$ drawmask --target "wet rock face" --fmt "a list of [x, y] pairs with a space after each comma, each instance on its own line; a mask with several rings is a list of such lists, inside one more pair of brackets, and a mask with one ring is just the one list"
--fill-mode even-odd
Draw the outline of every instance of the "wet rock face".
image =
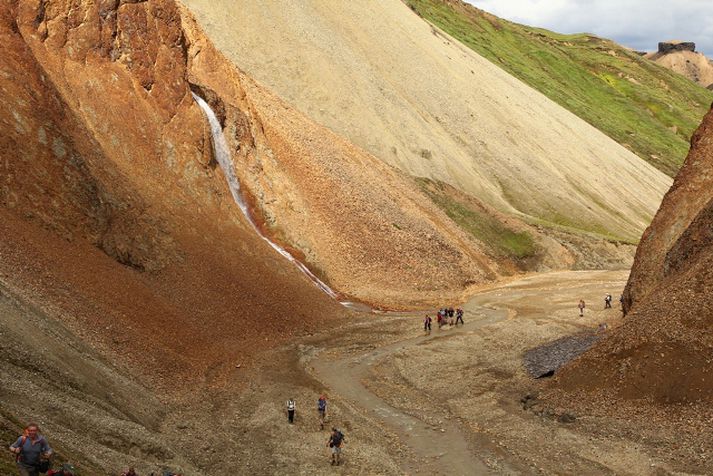
[[695, 42], [690, 42], [671, 41], [667, 42], [658, 42], [658, 53], [670, 53], [676, 51], [686, 51], [695, 52]]

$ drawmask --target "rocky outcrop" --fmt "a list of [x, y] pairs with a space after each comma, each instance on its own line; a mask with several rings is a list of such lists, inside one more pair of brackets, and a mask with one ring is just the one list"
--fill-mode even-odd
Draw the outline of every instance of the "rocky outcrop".
[[658, 52], [665, 54], [670, 53], [676, 51], [686, 51], [695, 52], [695, 42], [687, 42], [676, 40], [670, 40], [672, 41], [660, 42], [658, 44]]
[[659, 43], [658, 52], [647, 54], [646, 58], [651, 60], [688, 78], [704, 87], [710, 87], [713, 83], [713, 64], [710, 59], [701, 53], [695, 52], [695, 44], [691, 42], [672, 41]]
[[708, 331], [713, 324], [713, 240], [713, 110], [706, 117], [691, 141], [691, 150], [685, 163], [666, 196], [653, 222], [642, 238], [625, 294], [626, 315], [624, 324], [577, 361], [563, 371], [558, 380], [561, 387], [569, 391], [595, 391], [630, 399], [646, 399], [666, 403], [710, 402], [713, 398], [713, 362], [710, 358], [713, 338]]
[[675, 179], [673, 185], [666, 195], [652, 223], [643, 235], [636, 254], [635, 261], [625, 293], [625, 311], [629, 310], [651, 293], [653, 289], [665, 279], [670, 266], [668, 259], [669, 252], [686, 232], [695, 219], [713, 197], [713, 189], [710, 185], [713, 178], [713, 110], [707, 115], [691, 140], [691, 150], [682, 168]]

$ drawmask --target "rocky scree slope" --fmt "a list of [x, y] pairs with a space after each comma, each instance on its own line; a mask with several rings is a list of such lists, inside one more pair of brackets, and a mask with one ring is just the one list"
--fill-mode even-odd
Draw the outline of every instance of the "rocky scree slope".
[[[206, 98], [221, 118], [238, 172], [257, 216], [267, 232], [294, 249], [324, 279], [344, 294], [379, 305], [399, 306], [459, 296], [465, 286], [497, 276], [497, 264], [478, 249], [480, 245], [452, 224], [448, 217], [425, 198], [416, 185], [366, 153], [300, 115], [234, 68], [207, 41], [187, 13], [172, 1], [78, 3], [75, 8], [64, 2], [15, 1], [3, 7], [9, 48], [5, 71], [5, 120], [10, 132], [4, 139], [6, 169], [2, 185], [3, 209], [34, 225], [50, 228], [70, 239], [83, 239], [135, 271], [159, 274], [177, 264], [187, 265], [191, 260], [181, 236], [201, 255], [214, 253], [224, 269], [230, 261], [243, 259], [246, 247], [284, 280], [294, 275], [274, 253], [254, 237], [240, 238], [252, 234], [229, 197], [221, 172], [212, 157], [211, 139], [205, 118], [190, 96], [191, 89]], [[255, 291], [248, 294], [262, 300], [279, 291], [268, 289], [266, 297]], [[216, 256], [234, 253], [226, 262]]]
[[561, 387], [570, 391], [580, 390], [601, 391], [625, 398], [665, 403], [692, 404], [698, 402], [710, 402], [713, 389], [713, 339], [708, 331], [713, 325], [713, 305], [710, 298], [713, 292], [713, 112], [707, 115], [691, 141], [691, 151], [654, 219], [642, 238], [625, 294], [627, 312], [623, 325], [563, 371], [558, 380]]
[[588, 124], [418, 17], [399, 0], [336, 3], [324, 0], [295, 3], [276, 2], [234, 2], [227, 0], [184, 0], [219, 48], [236, 64], [307, 115], [408, 174], [448, 184], [500, 212], [543, 227], [572, 230], [620, 241], [636, 242], [671, 182], [666, 176]]
[[512, 23], [476, 8], [461, 0], [403, 0], [420, 16], [486, 58], [594, 126], [668, 175], [675, 176], [688, 151], [688, 141], [713, 100], [713, 93], [695, 85], [644, 58], [638, 53], [609, 40], [586, 34], [565, 35], [543, 29]]
[[167, 412], [208, 388], [211, 393], [239, 377], [236, 362], [250, 363], [257, 353], [348, 316], [346, 310], [315, 287], [255, 234], [234, 204], [213, 155], [209, 130], [204, 116], [191, 97], [192, 90], [206, 98], [221, 118], [238, 166], [261, 224], [278, 239], [301, 246], [304, 259], [340, 290], [362, 299], [395, 306], [459, 297], [465, 286], [494, 277], [497, 265], [407, 178], [296, 112], [240, 72], [211, 46], [186, 10], [171, 0], [125, 1], [13, 0], [0, 5], [0, 119], [4, 132], [0, 138], [0, 298], [3, 334], [0, 347], [1, 413], [17, 422], [38, 419], [65, 454], [85, 456], [84, 469], [92, 474], [115, 472], [121, 464], [134, 463], [146, 472], [154, 464], [170, 462], [192, 474], [222, 474], [237, 462], [193, 454], [195, 441], [165, 440], [157, 435], [178, 416]]

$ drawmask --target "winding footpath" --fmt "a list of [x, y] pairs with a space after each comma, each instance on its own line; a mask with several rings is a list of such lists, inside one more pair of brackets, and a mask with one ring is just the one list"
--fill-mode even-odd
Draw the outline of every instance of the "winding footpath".
[[393, 354], [402, 350], [436, 338], [446, 338], [460, 334], [463, 330], [472, 331], [507, 318], [508, 311], [477, 306], [477, 312], [470, 312], [472, 317], [465, 326], [441, 331], [435, 329], [430, 335], [404, 340], [369, 351], [359, 355], [336, 360], [313, 359], [310, 363], [314, 368], [315, 376], [325, 384], [335, 393], [359, 407], [366, 410], [369, 416], [379, 421], [390, 430], [422, 460], [417, 462], [406, 458], [401, 460], [402, 469], [408, 474], [418, 473], [432, 475], [476, 475], [491, 474], [490, 469], [477, 457], [478, 449], [469, 447], [466, 439], [457, 424], [451, 421], [442, 421], [439, 431], [434, 431], [432, 426], [392, 406], [368, 389], [362, 382], [368, 375], [370, 368]]

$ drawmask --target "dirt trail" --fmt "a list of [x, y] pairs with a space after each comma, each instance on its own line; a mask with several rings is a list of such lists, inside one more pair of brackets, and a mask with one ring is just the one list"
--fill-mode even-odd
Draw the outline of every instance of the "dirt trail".
[[[500, 326], [508, 326], [532, 322], [536, 327], [548, 322], [576, 333], [577, 328], [592, 327], [591, 319], [582, 320], [563, 318], [557, 313], [548, 314], [547, 309], [560, 309], [571, 306], [575, 315], [574, 304], [583, 294], [596, 310], [600, 304], [593, 301], [593, 293], [611, 286], [613, 277], [618, 282], [622, 273], [583, 273], [565, 272], [529, 277], [483, 290], [462, 307], [466, 310], [466, 326], [440, 330], [435, 325], [431, 335], [414, 337], [412, 332], [396, 334], [397, 342], [377, 342], [383, 337], [376, 337], [356, 352], [328, 352], [336, 347], [328, 344], [321, 355], [309, 363], [316, 378], [328, 387], [333, 395], [352, 403], [367, 416], [395, 434], [411, 451], [412, 456], [401, 455], [400, 466], [405, 473], [464, 475], [500, 473], [504, 471], [513, 474], [525, 471], [522, 462], [503, 452], [487, 433], [473, 432], [468, 420], [459, 418], [456, 412], [434, 423], [435, 413], [430, 411], [421, 419], [418, 405], [402, 407], [383, 393], [375, 370], [415, 355], [421, 355], [432, 347], [461, 349], [449, 354], [455, 357], [464, 349], [463, 344], [474, 339], [488, 338]], [[415, 325], [422, 316], [394, 316], [394, 323], [406, 319]], [[462, 394], [461, 390], [453, 388], [451, 394], [457, 401]], [[469, 353], [480, 354], [479, 348], [468, 345]], [[428, 407], [441, 399], [426, 399]], [[414, 361], [406, 367], [420, 366], [421, 362]]]
[[[433, 340], [460, 334], [465, 327], [449, 328], [445, 327], [440, 332], [434, 322], [434, 329], [431, 334], [404, 340], [355, 356], [350, 356], [335, 361], [315, 359], [312, 363], [317, 378], [331, 388], [332, 392], [338, 394], [362, 408], [390, 429], [419, 457], [419, 461], [403, 459], [400, 466], [408, 473], [421, 472], [428, 474], [467, 475], [492, 473], [478, 455], [478, 448], [470, 448], [458, 425], [444, 420], [437, 428], [395, 408], [369, 390], [363, 383], [372, 367], [397, 352]], [[489, 307], [469, 305], [470, 310], [478, 316], [477, 320], [469, 323], [468, 330], [470, 332], [508, 317], [508, 311]]]

